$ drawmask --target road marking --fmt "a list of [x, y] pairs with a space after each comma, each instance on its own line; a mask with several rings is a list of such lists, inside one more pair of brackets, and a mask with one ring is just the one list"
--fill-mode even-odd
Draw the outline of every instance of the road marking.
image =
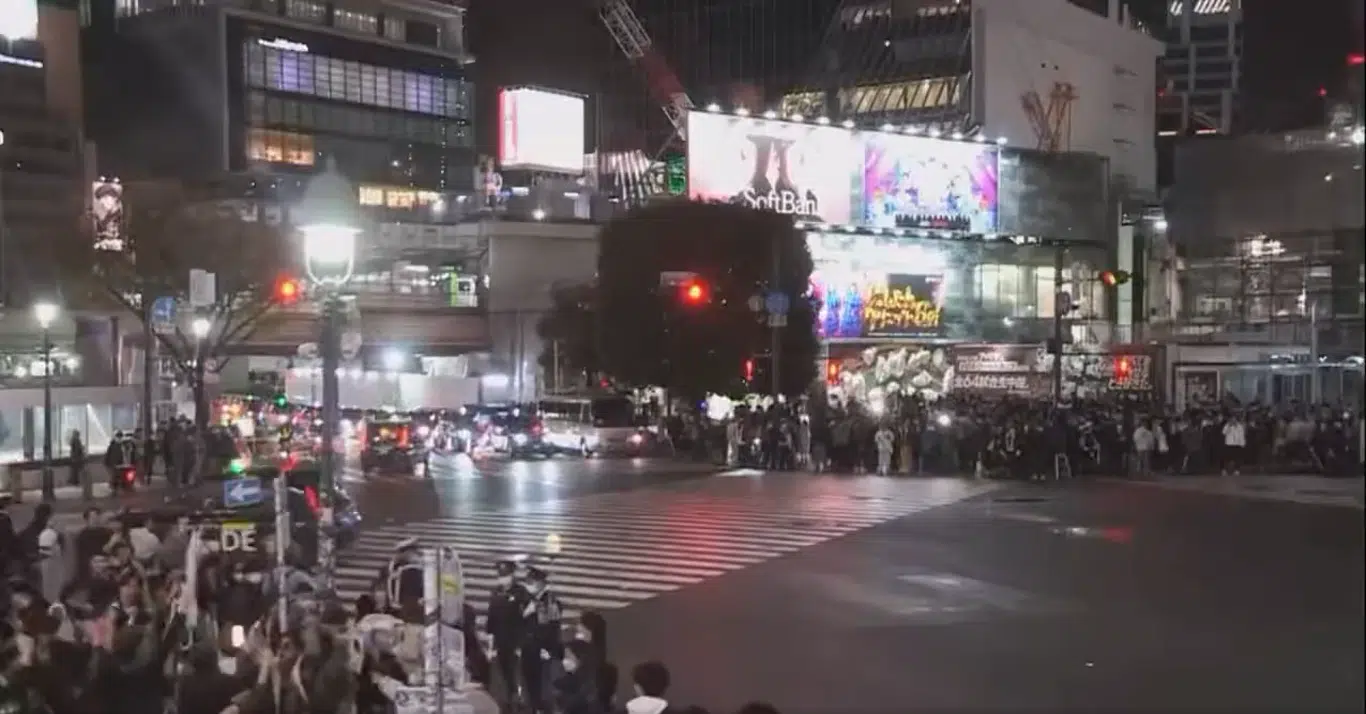
[[[496, 582], [495, 561], [518, 554], [532, 554], [551, 573], [551, 587], [565, 603], [571, 619], [584, 610], [614, 610], [737, 571], [894, 519], [955, 502], [998, 488], [996, 484], [949, 480], [888, 482], [878, 485], [876, 497], [861, 498], [867, 489], [857, 481], [831, 481], [785, 491], [701, 492], [680, 493], [653, 489], [610, 493], [538, 504], [519, 510], [489, 511], [366, 529], [340, 557], [335, 581], [338, 593], [348, 601], [370, 590], [397, 543], [414, 535], [424, 542], [457, 548], [464, 560], [467, 598], [482, 611]], [[548, 534], [560, 537], [562, 551], [552, 559], [540, 555]]]

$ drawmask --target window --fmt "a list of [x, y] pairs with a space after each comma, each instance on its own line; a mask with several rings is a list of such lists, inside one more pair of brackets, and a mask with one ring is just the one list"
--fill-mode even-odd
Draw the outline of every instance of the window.
[[313, 23], [324, 23], [328, 10], [324, 4], [307, 0], [287, 0], [286, 7], [286, 14], [290, 17]]
[[406, 39], [406, 21], [400, 18], [386, 17], [384, 21], [384, 36], [389, 39], [401, 42]]
[[335, 10], [333, 23], [335, 27], [361, 33], [373, 35], [378, 33], [378, 19], [375, 15], [339, 8]]
[[244, 51], [245, 74], [248, 86], [419, 113], [464, 119], [471, 110], [469, 86], [462, 79], [444, 79], [439, 77], [262, 46], [249, 39]]
[[315, 162], [315, 154], [313, 136], [296, 133], [253, 128], [249, 130], [247, 139], [247, 154], [250, 161], [273, 163], [282, 163], [300, 166], [312, 166]]

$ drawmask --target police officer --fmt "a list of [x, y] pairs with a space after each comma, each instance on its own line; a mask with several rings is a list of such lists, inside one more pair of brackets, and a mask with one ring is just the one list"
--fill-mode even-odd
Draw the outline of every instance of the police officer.
[[522, 610], [524, 632], [520, 654], [523, 682], [527, 703], [531, 711], [538, 713], [549, 712], [551, 704], [547, 695], [547, 681], [554, 662], [561, 658], [561, 640], [562, 606], [558, 598], [549, 590], [547, 573], [539, 568], [532, 566], [526, 570], [525, 587], [528, 598]]
[[493, 641], [497, 671], [505, 689], [508, 708], [517, 700], [518, 690], [517, 668], [518, 662], [518, 651], [523, 639], [524, 627], [523, 611], [530, 598], [526, 590], [516, 579], [517, 563], [511, 560], [501, 560], [496, 564], [497, 582], [490, 594], [488, 603], [487, 630]]

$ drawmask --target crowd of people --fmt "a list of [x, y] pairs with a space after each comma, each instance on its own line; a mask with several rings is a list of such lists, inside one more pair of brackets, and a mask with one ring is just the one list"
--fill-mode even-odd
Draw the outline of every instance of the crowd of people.
[[[422, 626], [430, 617], [430, 603], [424, 599], [417, 542], [402, 543], [389, 566], [376, 575], [375, 592], [344, 604], [322, 591], [319, 579], [289, 552], [283, 571], [271, 569], [268, 552], [244, 560], [208, 547], [201, 531], [183, 518], [142, 520], [90, 509], [83, 527], [69, 538], [51, 525], [51, 509], [43, 504], [17, 533], [7, 517], [0, 520], [0, 568], [4, 574], [0, 626], [0, 714], [281, 714], [400, 714], [398, 690], [424, 684]], [[575, 623], [566, 622], [548, 570], [534, 564], [511, 560], [498, 563], [499, 583], [482, 614], [467, 603], [453, 623], [462, 632], [464, 669], [456, 696], [461, 712], [545, 714], [704, 714], [704, 710], [670, 702], [670, 671], [661, 661], [640, 662], [629, 670], [630, 697], [618, 698], [618, 670], [609, 657], [606, 622], [598, 612], [584, 612]], [[751, 703], [738, 710], [743, 714], [777, 714], [769, 704]]]
[[1360, 413], [1336, 406], [1292, 404], [1281, 408], [1227, 401], [1193, 406], [1181, 411], [1124, 398], [1082, 400], [1058, 405], [1049, 400], [953, 392], [931, 403], [915, 399], [895, 400], [874, 410], [863, 403], [834, 401], [816, 408], [782, 406], [738, 410], [723, 426], [724, 459], [728, 464], [777, 470], [802, 469], [857, 473], [956, 475], [970, 473], [990, 477], [1037, 479], [1097, 475], [1147, 477], [1159, 474], [1317, 473], [1327, 475], [1361, 475], [1361, 432]]

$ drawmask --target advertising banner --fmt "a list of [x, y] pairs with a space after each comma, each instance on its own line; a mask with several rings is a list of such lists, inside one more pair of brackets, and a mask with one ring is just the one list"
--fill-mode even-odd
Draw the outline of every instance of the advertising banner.
[[932, 228], [979, 233], [992, 233], [997, 231], [997, 146], [892, 134], [866, 133], [863, 174], [863, 222], [868, 226], [882, 228]]
[[818, 330], [824, 339], [880, 337], [918, 338], [934, 338], [942, 335], [944, 324], [944, 308], [943, 279], [941, 275], [888, 274], [879, 283], [824, 285], [815, 291], [818, 304]]
[[729, 202], [790, 215], [802, 220], [847, 226], [855, 221], [854, 208], [860, 196], [861, 145], [855, 133], [842, 128], [693, 111], [688, 118], [688, 193], [693, 200]]
[[1051, 383], [1046, 356], [1038, 345], [961, 345], [953, 347], [952, 356], [954, 371], [952, 388], [998, 394], [1011, 394], [1028, 397], [1045, 397], [1051, 394]]
[[99, 180], [92, 183], [91, 209], [94, 246], [97, 251], [125, 251], [124, 222], [124, 188], [120, 182]]
[[522, 169], [578, 175], [585, 172], [585, 106], [583, 97], [531, 88], [510, 88], [501, 90], [499, 97], [499, 163], [503, 169]]

